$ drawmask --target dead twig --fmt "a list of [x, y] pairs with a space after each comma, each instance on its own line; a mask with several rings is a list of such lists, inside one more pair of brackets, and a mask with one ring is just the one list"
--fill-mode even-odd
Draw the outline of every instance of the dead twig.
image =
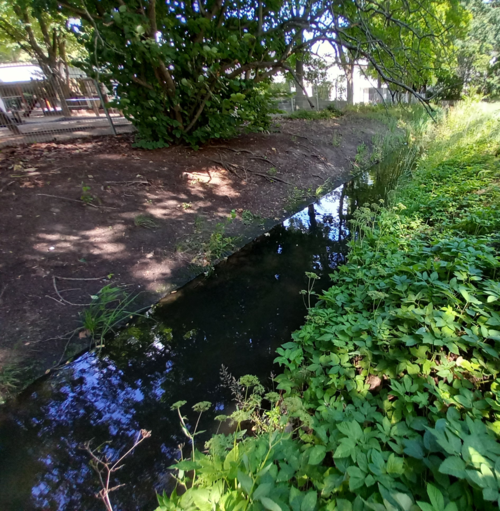
[[56, 280], [57, 276], [53, 276], [53, 286], [56, 293], [62, 302], [69, 305], [74, 306], [90, 306], [91, 304], [92, 303], [80, 304], [74, 303], [67, 300], [61, 295], [57, 287]]
[[7, 189], [9, 187], [17, 181], [12, 181], [7, 184], [1, 189], [0, 188], [0, 193], [1, 193]]
[[229, 150], [238, 153], [247, 153], [251, 155], [252, 155], [251, 159], [259, 159], [267, 162], [274, 166], [276, 166], [273, 162], [263, 155], [257, 154], [249, 150], [245, 149], [235, 149], [228, 146], [220, 145], [218, 146], [210, 146], [214, 148], [219, 148]]
[[271, 182], [276, 181], [278, 181], [288, 185], [292, 185], [293, 184], [289, 182], [275, 176], [269, 176], [265, 174], [253, 171], [250, 171], [254, 174], [265, 178]]
[[107, 280], [107, 276], [96, 278], [77, 278], [67, 277], [55, 276], [55, 278], [62, 280], [84, 281], [90, 281]]
[[151, 183], [148, 181], [134, 180], [130, 180], [132, 181], [104, 181], [108, 184], [125, 184], [129, 185], [136, 184], [141, 184], [151, 186]]
[[36, 195], [40, 196], [44, 196], [68, 201], [75, 202], [88, 206], [98, 209], [100, 208], [109, 209], [115, 209], [117, 208], [106, 206], [101, 206], [103, 205], [98, 206], [88, 202], [85, 202], [81, 200], [68, 198], [66, 197], [58, 196], [47, 194], [39, 193]]
[[4, 286], [1, 292], [0, 293], [0, 300], [2, 299], [3, 295], [5, 292], [9, 284], [8, 284], [4, 285]]
[[111, 478], [112, 475], [124, 465], [120, 465], [126, 457], [131, 454], [140, 443], [151, 436], [151, 431], [141, 429], [131, 448], [120, 457], [114, 464], [105, 454], [103, 458], [96, 455], [94, 451], [90, 448], [91, 441], [86, 442], [82, 448], [88, 452], [91, 457], [90, 465], [98, 475], [99, 481], [102, 489], [95, 495], [103, 501], [107, 511], [113, 511], [112, 504], [110, 498], [110, 493], [123, 486], [123, 483], [110, 488]]
[[36, 195], [43, 196], [65, 200], [82, 204], [87, 205], [91, 207], [98, 208], [97, 206], [89, 203], [87, 203], [81, 200], [73, 199], [65, 197], [58, 196], [47, 194], [39, 193]]

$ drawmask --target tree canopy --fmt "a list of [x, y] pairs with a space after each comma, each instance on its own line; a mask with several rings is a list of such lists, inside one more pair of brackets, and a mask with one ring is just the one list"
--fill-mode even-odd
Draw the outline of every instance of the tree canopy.
[[299, 60], [318, 42], [328, 43], [342, 53], [367, 60], [372, 70], [386, 82], [414, 94], [424, 103], [428, 99], [418, 89], [433, 80], [437, 71], [453, 59], [453, 41], [465, 25], [466, 15], [458, 0], [394, 0], [387, 2], [376, 0], [350, 0], [345, 2], [321, 0], [194, 0], [187, 2], [175, 0], [30, 0], [15, 0], [16, 3], [29, 1], [57, 16], [78, 17], [80, 21], [72, 24], [73, 32], [87, 47], [86, 69], [116, 90], [118, 106], [137, 127], [141, 143], [148, 147], [158, 147], [181, 139], [195, 146], [211, 138], [233, 136], [243, 125], [249, 129], [262, 129], [266, 127], [272, 107], [266, 85], [274, 74], [288, 71], [300, 83], [291, 64], [297, 56]]

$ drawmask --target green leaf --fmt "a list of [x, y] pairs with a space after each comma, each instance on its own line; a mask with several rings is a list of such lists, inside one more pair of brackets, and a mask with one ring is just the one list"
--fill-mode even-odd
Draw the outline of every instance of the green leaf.
[[261, 483], [253, 493], [252, 495], [252, 499], [258, 500], [262, 498], [262, 497], [266, 497], [270, 492], [274, 485], [273, 483]]
[[337, 499], [335, 511], [353, 511], [352, 503], [349, 501], [345, 499]]
[[483, 489], [483, 498], [488, 501], [495, 501], [499, 498], [499, 494], [498, 490], [494, 489], [488, 487], [488, 488]]
[[422, 511], [441, 511], [436, 509], [430, 504], [425, 502], [417, 501], [418, 506], [419, 506]]
[[429, 483], [428, 485], [427, 483], [427, 492], [432, 505], [436, 510], [440, 510], [444, 508], [444, 498], [442, 494], [438, 488]]
[[180, 470], [187, 471], [195, 470], [201, 468], [202, 465], [200, 463], [189, 460], [183, 460], [178, 463], [173, 465], [168, 468], [172, 469], [176, 469]]
[[326, 454], [326, 447], [321, 445], [316, 445], [310, 449], [309, 460], [309, 464], [312, 465], [318, 465], [325, 458]]
[[466, 473], [470, 480], [478, 486], [483, 489], [487, 487], [487, 484], [481, 473], [475, 470], [466, 470]]
[[387, 464], [387, 473], [392, 474], [402, 475], [404, 472], [404, 459], [400, 457], [396, 457], [393, 453], [391, 453], [388, 459]]
[[248, 475], [240, 471], [238, 471], [237, 475], [237, 479], [243, 489], [247, 495], [250, 495], [252, 489], [253, 483], [253, 482], [252, 478]]
[[403, 440], [403, 444], [405, 445], [404, 452], [407, 455], [417, 459], [424, 459], [424, 451], [421, 442], [416, 440]]
[[276, 482], [286, 482], [290, 480], [293, 476], [294, 475], [296, 470], [291, 466], [285, 463], [281, 463], [280, 470], [277, 477]]
[[451, 475], [458, 478], [462, 479], [466, 477], [465, 466], [466, 468], [465, 462], [460, 458], [456, 456], [450, 456], [444, 460], [441, 464], [439, 468], [439, 472], [443, 474]]
[[301, 507], [301, 511], [314, 511], [316, 507], [317, 499], [317, 495], [316, 491], [309, 491], [305, 496], [302, 502]]
[[282, 509], [276, 502], [271, 499], [267, 497], [264, 497], [260, 499], [260, 501], [264, 507], [266, 509], [270, 511], [282, 511]]
[[342, 458], [349, 457], [355, 449], [356, 446], [354, 441], [350, 439], [346, 438], [341, 440], [341, 442], [339, 446], [336, 450], [333, 456], [335, 458]]
[[349, 490], [353, 491], [363, 486], [365, 482], [366, 474], [361, 469], [356, 466], [350, 466], [347, 470], [349, 477]]
[[490, 468], [485, 464], [481, 464], [481, 471], [483, 478], [486, 482], [487, 486], [493, 490], [497, 490], [497, 483], [494, 475]]

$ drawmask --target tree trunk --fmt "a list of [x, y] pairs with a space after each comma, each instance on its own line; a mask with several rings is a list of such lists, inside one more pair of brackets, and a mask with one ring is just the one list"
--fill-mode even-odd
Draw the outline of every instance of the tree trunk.
[[66, 95], [64, 94], [64, 90], [60, 80], [58, 76], [53, 73], [49, 77], [49, 82], [52, 86], [55, 93], [58, 99], [64, 116], [67, 117], [71, 117], [71, 112], [66, 101]]
[[346, 67], [346, 77], [347, 85], [346, 83], [347, 95], [347, 105], [354, 105], [354, 63], [349, 63]]

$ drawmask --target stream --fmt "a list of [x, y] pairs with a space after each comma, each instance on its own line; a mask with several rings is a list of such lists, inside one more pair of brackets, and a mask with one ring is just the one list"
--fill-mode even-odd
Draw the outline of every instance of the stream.
[[329, 287], [329, 274], [345, 260], [349, 237], [348, 222], [357, 206], [384, 198], [397, 180], [398, 167], [394, 157], [367, 170], [256, 239], [216, 266], [213, 277], [200, 276], [161, 301], [147, 318], [140, 318], [107, 342], [101, 353], [88, 352], [58, 371], [34, 383], [16, 399], [0, 408], [0, 511], [56, 510], [102, 511], [105, 507], [96, 495], [100, 488], [97, 476], [89, 464], [89, 454], [80, 447], [91, 439], [93, 449], [102, 446], [102, 453], [115, 457], [129, 449], [141, 428], [153, 432], [125, 461], [125, 466], [117, 473], [116, 482], [124, 485], [110, 495], [115, 510], [153, 510], [156, 506], [156, 493], [172, 490], [168, 467], [179, 457], [178, 444], [186, 443], [177, 414], [169, 409], [176, 400], [188, 401], [182, 410], [192, 422], [197, 417], [190, 407], [199, 401], [209, 401], [214, 405], [202, 417], [199, 428], [206, 431], [206, 438], [217, 430], [215, 416], [232, 412], [231, 391], [221, 383], [220, 372], [222, 365], [237, 378], [249, 373], [258, 376], [266, 388], [272, 390], [271, 374], [281, 370], [273, 363], [276, 348], [288, 341], [292, 332], [301, 326], [307, 313], [300, 290], [307, 287], [306, 271], [316, 272], [321, 278], [316, 284], [316, 290]]

